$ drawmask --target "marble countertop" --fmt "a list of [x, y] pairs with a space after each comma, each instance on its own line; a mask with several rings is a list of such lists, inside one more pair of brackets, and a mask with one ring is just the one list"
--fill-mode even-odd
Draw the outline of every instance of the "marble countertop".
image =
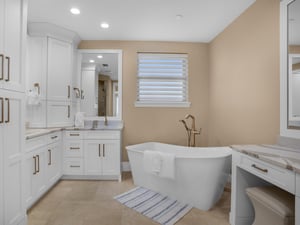
[[40, 136], [44, 135], [58, 131], [60, 131], [64, 128], [27, 128], [25, 131], [25, 137], [26, 139], [30, 139]]
[[233, 145], [230, 147], [234, 150], [250, 156], [280, 167], [300, 173], [300, 150], [279, 145]]
[[123, 123], [114, 123], [112, 122], [105, 126], [105, 125], [98, 124], [96, 128], [94, 128], [91, 126], [87, 126], [83, 128], [73, 127], [68, 127], [50, 128], [27, 128], [25, 131], [25, 137], [27, 140], [30, 139], [44, 135], [54, 132], [64, 130], [78, 130], [82, 131], [91, 130], [122, 130], [124, 126], [123, 127]]

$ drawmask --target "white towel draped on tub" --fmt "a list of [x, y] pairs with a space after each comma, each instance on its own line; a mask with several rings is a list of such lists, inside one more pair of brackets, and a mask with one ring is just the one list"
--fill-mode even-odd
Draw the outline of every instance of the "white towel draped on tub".
[[175, 155], [170, 153], [162, 153], [162, 152], [146, 150], [144, 153], [143, 163], [145, 172], [160, 176], [161, 177], [165, 178], [174, 179], [175, 177]]

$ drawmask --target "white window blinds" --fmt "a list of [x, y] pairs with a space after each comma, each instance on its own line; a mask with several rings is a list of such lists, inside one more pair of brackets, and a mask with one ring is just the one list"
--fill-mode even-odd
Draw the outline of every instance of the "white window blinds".
[[136, 106], [172, 106], [185, 107], [189, 106], [188, 99], [188, 58], [187, 54], [163, 54], [143, 53], [138, 53], [138, 58], [137, 90], [137, 97]]

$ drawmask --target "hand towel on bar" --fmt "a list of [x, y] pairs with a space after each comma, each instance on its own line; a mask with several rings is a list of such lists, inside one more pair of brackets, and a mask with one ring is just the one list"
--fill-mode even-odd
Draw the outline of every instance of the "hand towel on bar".
[[75, 127], [79, 128], [83, 128], [84, 126], [84, 119], [85, 113], [83, 112], [77, 112], [75, 116]]
[[146, 150], [145, 152], [144, 150], [144, 155], [143, 160], [144, 170], [145, 172], [153, 174], [158, 175], [161, 169], [161, 155], [159, 152], [155, 151]]
[[175, 179], [175, 155], [170, 153], [161, 153], [161, 160], [162, 162], [160, 171], [159, 176], [164, 178]]
[[37, 90], [30, 90], [27, 94], [27, 104], [30, 105], [39, 105], [40, 103], [40, 96]]
[[146, 150], [144, 153], [143, 163], [144, 165], [144, 171], [161, 177], [164, 178], [175, 179], [175, 155], [170, 153], [165, 153], [154, 151]]

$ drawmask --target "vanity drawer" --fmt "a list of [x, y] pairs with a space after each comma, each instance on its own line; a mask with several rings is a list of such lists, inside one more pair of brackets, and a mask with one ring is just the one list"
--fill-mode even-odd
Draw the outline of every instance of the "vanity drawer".
[[47, 135], [42, 135], [44, 136], [34, 137], [36, 138], [27, 139], [25, 143], [25, 151], [28, 152], [41, 147], [44, 146], [46, 146], [48, 143], [47, 139]]
[[60, 141], [61, 139], [61, 131], [56, 131], [58, 132], [55, 132], [48, 134], [47, 139], [48, 137], [48, 144], [49, 144]]
[[83, 131], [77, 131], [73, 130], [75, 131], [65, 131], [65, 138], [68, 139], [83, 139]]
[[64, 175], [83, 175], [83, 159], [79, 158], [66, 158], [64, 161]]
[[113, 140], [120, 139], [120, 132], [118, 131], [106, 131], [100, 130], [102, 131], [91, 130], [93, 131], [87, 131], [86, 130], [84, 139], [98, 139], [109, 140]]
[[295, 173], [292, 171], [282, 168], [273, 165], [251, 157], [242, 155], [241, 158], [241, 162], [239, 166], [244, 169], [257, 176], [283, 189], [293, 194], [295, 194]]
[[65, 143], [64, 149], [64, 153], [65, 157], [83, 157], [83, 141], [81, 140], [67, 140]]

